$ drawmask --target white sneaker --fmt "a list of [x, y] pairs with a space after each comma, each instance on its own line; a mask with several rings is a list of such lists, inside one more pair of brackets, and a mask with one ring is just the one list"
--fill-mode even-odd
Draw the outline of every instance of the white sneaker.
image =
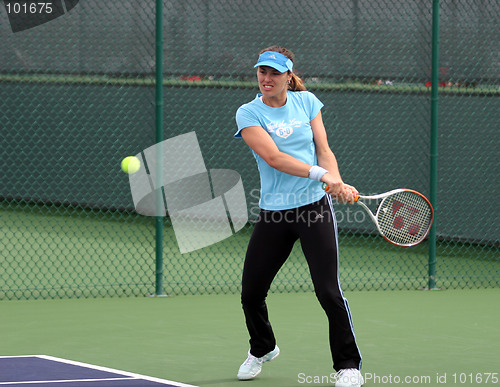
[[248, 352], [248, 356], [244, 363], [240, 367], [237, 376], [239, 380], [249, 380], [255, 377], [261, 372], [262, 368], [262, 364], [265, 362], [271, 361], [279, 355], [280, 351], [277, 345], [274, 350], [259, 358], [254, 356]]
[[364, 381], [361, 373], [358, 369], [352, 368], [350, 369], [342, 369], [335, 374], [336, 384], [335, 382], [335, 387], [359, 387], [363, 385]]

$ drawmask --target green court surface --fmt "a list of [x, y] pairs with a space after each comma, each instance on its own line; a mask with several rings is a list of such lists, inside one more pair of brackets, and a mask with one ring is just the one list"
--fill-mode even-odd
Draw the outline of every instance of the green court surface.
[[[312, 292], [289, 294], [270, 294], [268, 300], [271, 320], [282, 352], [276, 360], [265, 365], [261, 374], [252, 382], [241, 382], [236, 379], [236, 373], [248, 350], [247, 336], [238, 295], [179, 296], [158, 298], [120, 298], [7, 301], [0, 302], [0, 355], [44, 354], [201, 386], [273, 386], [328, 385], [333, 374], [327, 339], [326, 318]], [[500, 310], [499, 306], [500, 288], [476, 290], [347, 292], [359, 346], [363, 355], [363, 373], [367, 379], [366, 386], [401, 384], [426, 385], [497, 385], [500, 369]]]

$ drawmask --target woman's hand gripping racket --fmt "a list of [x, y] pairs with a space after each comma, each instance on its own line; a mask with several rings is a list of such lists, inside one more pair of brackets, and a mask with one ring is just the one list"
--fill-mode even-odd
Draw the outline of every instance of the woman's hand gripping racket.
[[[355, 202], [365, 209], [375, 224], [380, 234], [388, 241], [396, 245], [409, 247], [416, 245], [423, 241], [429, 233], [434, 217], [434, 211], [432, 206], [428, 199], [423, 195], [416, 191], [408, 189], [397, 189], [377, 195], [368, 196], [356, 195]], [[374, 200], [381, 200], [378, 205], [374, 214], [365, 203]], [[329, 186], [323, 183], [323, 189], [327, 190]]]

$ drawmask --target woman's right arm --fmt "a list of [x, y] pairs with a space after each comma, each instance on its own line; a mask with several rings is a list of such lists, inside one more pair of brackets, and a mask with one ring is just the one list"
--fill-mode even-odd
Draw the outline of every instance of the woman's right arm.
[[287, 154], [280, 151], [265, 129], [259, 126], [245, 127], [241, 132], [241, 136], [249, 147], [256, 153], [270, 166], [282, 172], [292, 175], [306, 178], [308, 177], [311, 166]]

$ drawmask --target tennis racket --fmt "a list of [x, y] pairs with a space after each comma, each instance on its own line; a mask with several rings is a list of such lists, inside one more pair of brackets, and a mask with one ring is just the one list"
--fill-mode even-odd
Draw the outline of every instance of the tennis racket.
[[[380, 234], [389, 242], [399, 246], [405, 246], [407, 247], [416, 245], [423, 241], [429, 233], [434, 217], [434, 211], [432, 206], [428, 199], [419, 192], [409, 189], [396, 189], [388, 192], [370, 196], [357, 195], [354, 201], [358, 204], [367, 212], [375, 224]], [[371, 211], [367, 204], [375, 200], [380, 200], [375, 212]], [[323, 189], [327, 191], [328, 185], [323, 182]]]

